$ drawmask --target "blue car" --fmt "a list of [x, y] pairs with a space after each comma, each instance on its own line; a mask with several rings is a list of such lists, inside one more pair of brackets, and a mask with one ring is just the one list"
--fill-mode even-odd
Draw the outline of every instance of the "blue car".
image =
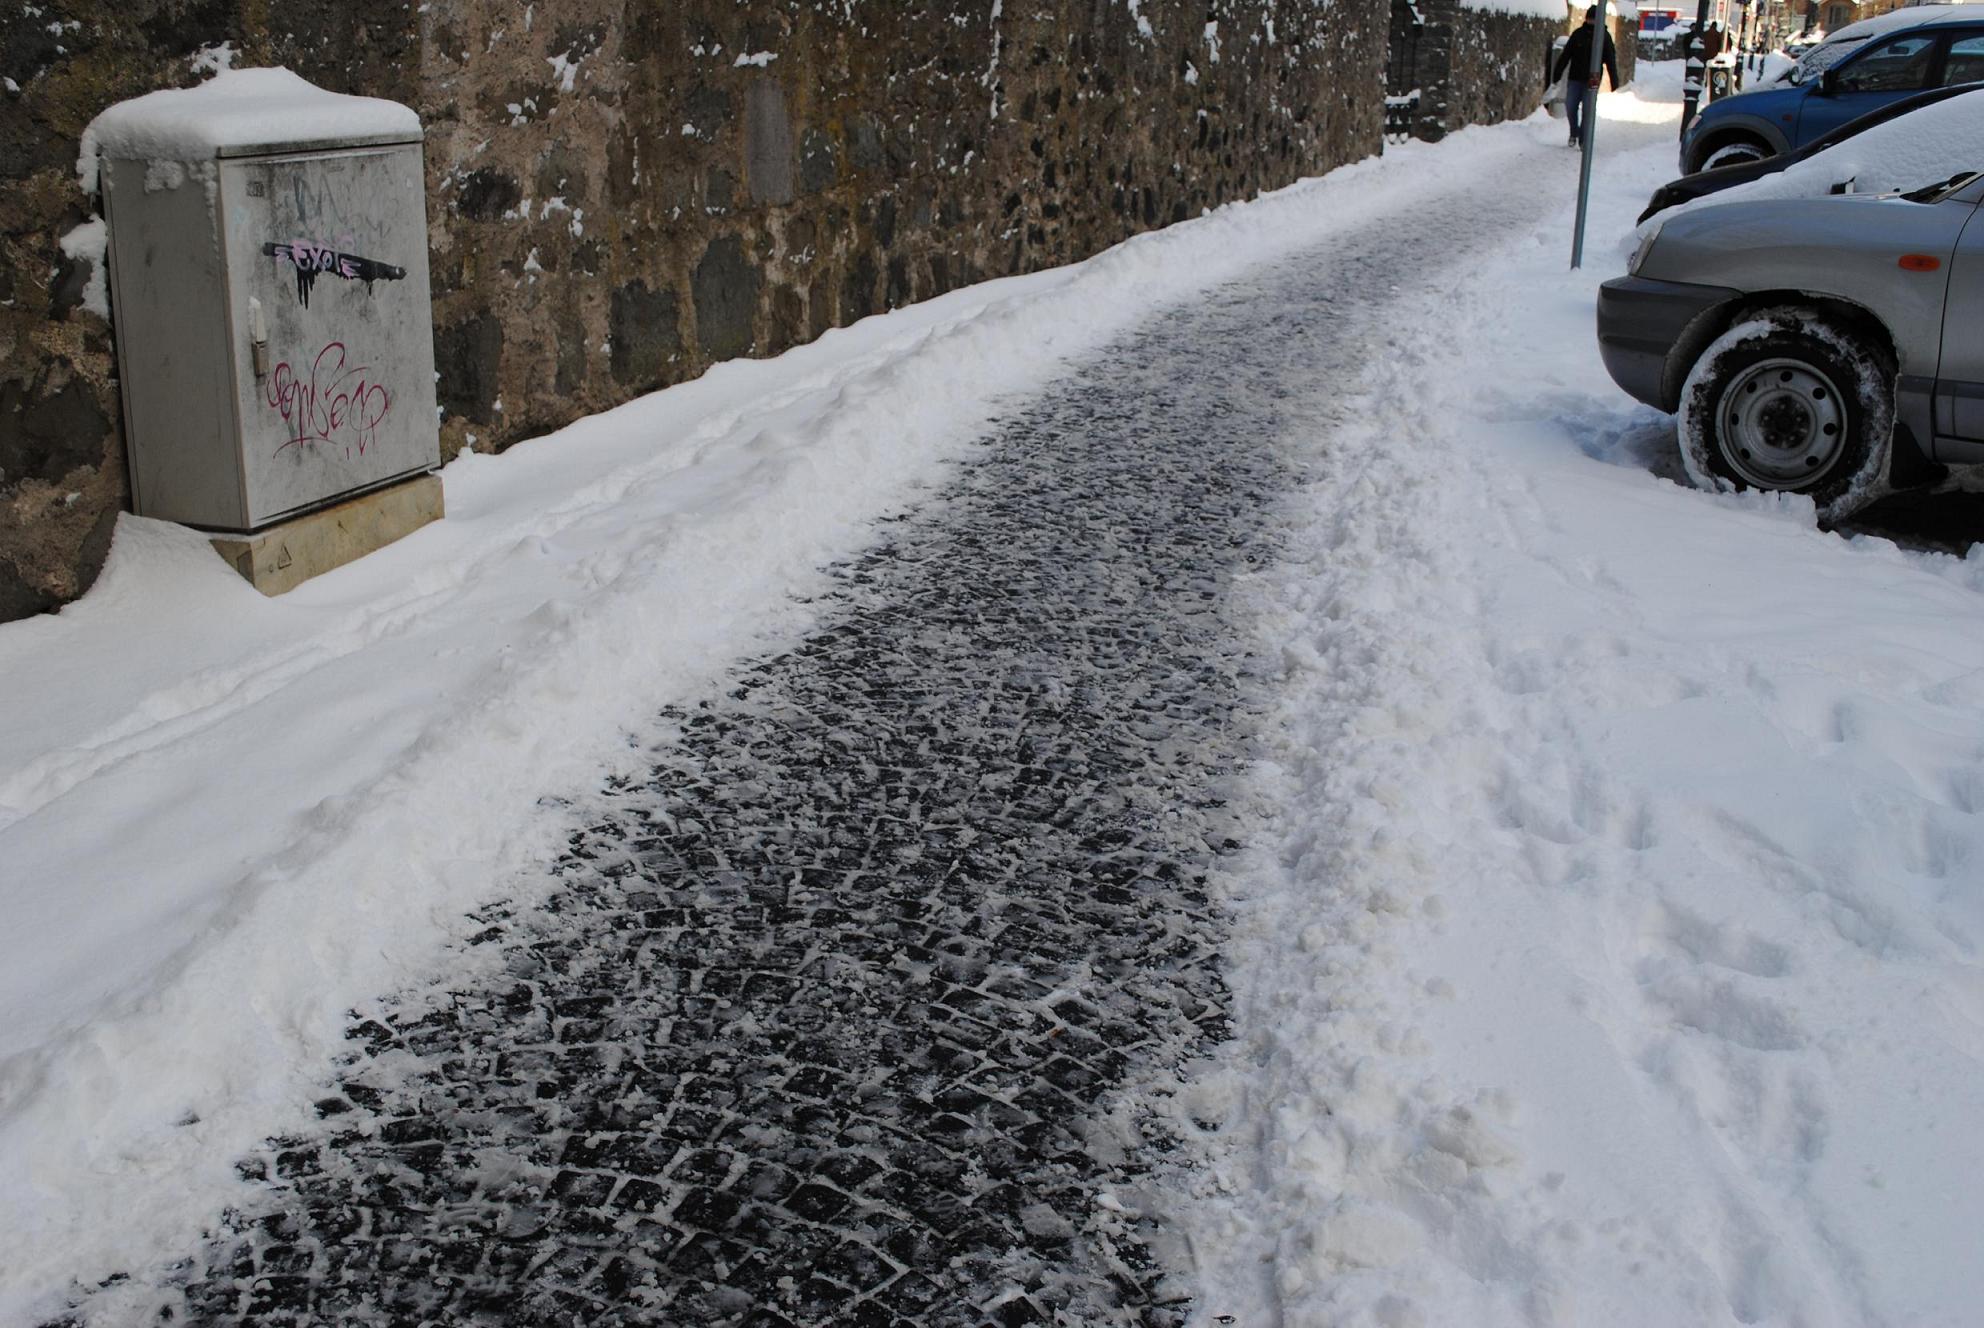
[[1714, 101], [1701, 109], [1682, 136], [1680, 162], [1684, 174], [1790, 152], [1876, 109], [1931, 88], [1984, 81], [1984, 4], [1899, 11], [1889, 22], [1925, 15], [1921, 20], [1881, 31], [1840, 51], [1827, 52], [1830, 42], [1811, 53], [1835, 55], [1836, 63], [1819, 68], [1810, 56], [1785, 82]]

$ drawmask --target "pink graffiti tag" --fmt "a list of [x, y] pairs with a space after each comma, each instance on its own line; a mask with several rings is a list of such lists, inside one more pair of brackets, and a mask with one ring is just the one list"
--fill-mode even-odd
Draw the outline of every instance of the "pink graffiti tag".
[[334, 341], [326, 344], [313, 361], [307, 383], [287, 361], [277, 364], [269, 376], [265, 394], [267, 403], [278, 410], [288, 430], [288, 438], [276, 452], [295, 446], [323, 444], [343, 447], [345, 458], [363, 454], [376, 438], [376, 431], [390, 413], [391, 399], [385, 386], [371, 379], [369, 366], [349, 367], [345, 343]]

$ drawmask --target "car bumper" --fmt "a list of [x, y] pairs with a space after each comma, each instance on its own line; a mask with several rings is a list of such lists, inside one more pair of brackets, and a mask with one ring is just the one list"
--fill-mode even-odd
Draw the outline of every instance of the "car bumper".
[[1741, 294], [1734, 289], [1625, 277], [1603, 283], [1597, 302], [1597, 327], [1601, 356], [1612, 379], [1634, 398], [1664, 411], [1673, 411], [1678, 405], [1680, 375], [1668, 373], [1673, 353], [1708, 312]]

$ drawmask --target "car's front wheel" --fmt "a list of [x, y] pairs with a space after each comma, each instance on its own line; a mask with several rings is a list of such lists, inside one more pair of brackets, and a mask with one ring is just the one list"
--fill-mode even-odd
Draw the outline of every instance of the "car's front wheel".
[[1812, 310], [1783, 308], [1744, 319], [1709, 346], [1696, 363], [1682, 390], [1681, 425], [1684, 459], [1692, 479], [1702, 488], [1753, 488], [1811, 494], [1824, 515], [1836, 515], [1878, 494], [1893, 423], [1893, 368], [1885, 353]]

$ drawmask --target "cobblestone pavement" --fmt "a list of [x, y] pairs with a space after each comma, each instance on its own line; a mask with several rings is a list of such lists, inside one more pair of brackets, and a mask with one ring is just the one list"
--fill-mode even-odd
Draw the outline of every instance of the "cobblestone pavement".
[[1295, 482], [1278, 448], [1295, 412], [1314, 411], [1318, 369], [1351, 352], [1330, 300], [1350, 278], [1307, 263], [1265, 272], [1125, 339], [1007, 419], [935, 499], [884, 525], [884, 544], [838, 572], [804, 643], [738, 671], [723, 694], [667, 715], [651, 734], [653, 773], [604, 790], [543, 905], [492, 910], [476, 945], [497, 948], [499, 981], [405, 996], [389, 1021], [363, 1023], [315, 1134], [279, 1140], [243, 1167], [264, 1194], [162, 1280], [168, 1305], [147, 1322], [281, 1324], [783, 1325], [1181, 1324], [1188, 1307], [1152, 1260], [1145, 1223], [1122, 1201], [1171, 1146], [1154, 1104], [1172, 1072], [1224, 1033], [1218, 918], [1205, 884], [1231, 833], [1220, 789], [1246, 751], [1256, 695], [1230, 593], [1234, 578], [1273, 553], [1276, 502]]

